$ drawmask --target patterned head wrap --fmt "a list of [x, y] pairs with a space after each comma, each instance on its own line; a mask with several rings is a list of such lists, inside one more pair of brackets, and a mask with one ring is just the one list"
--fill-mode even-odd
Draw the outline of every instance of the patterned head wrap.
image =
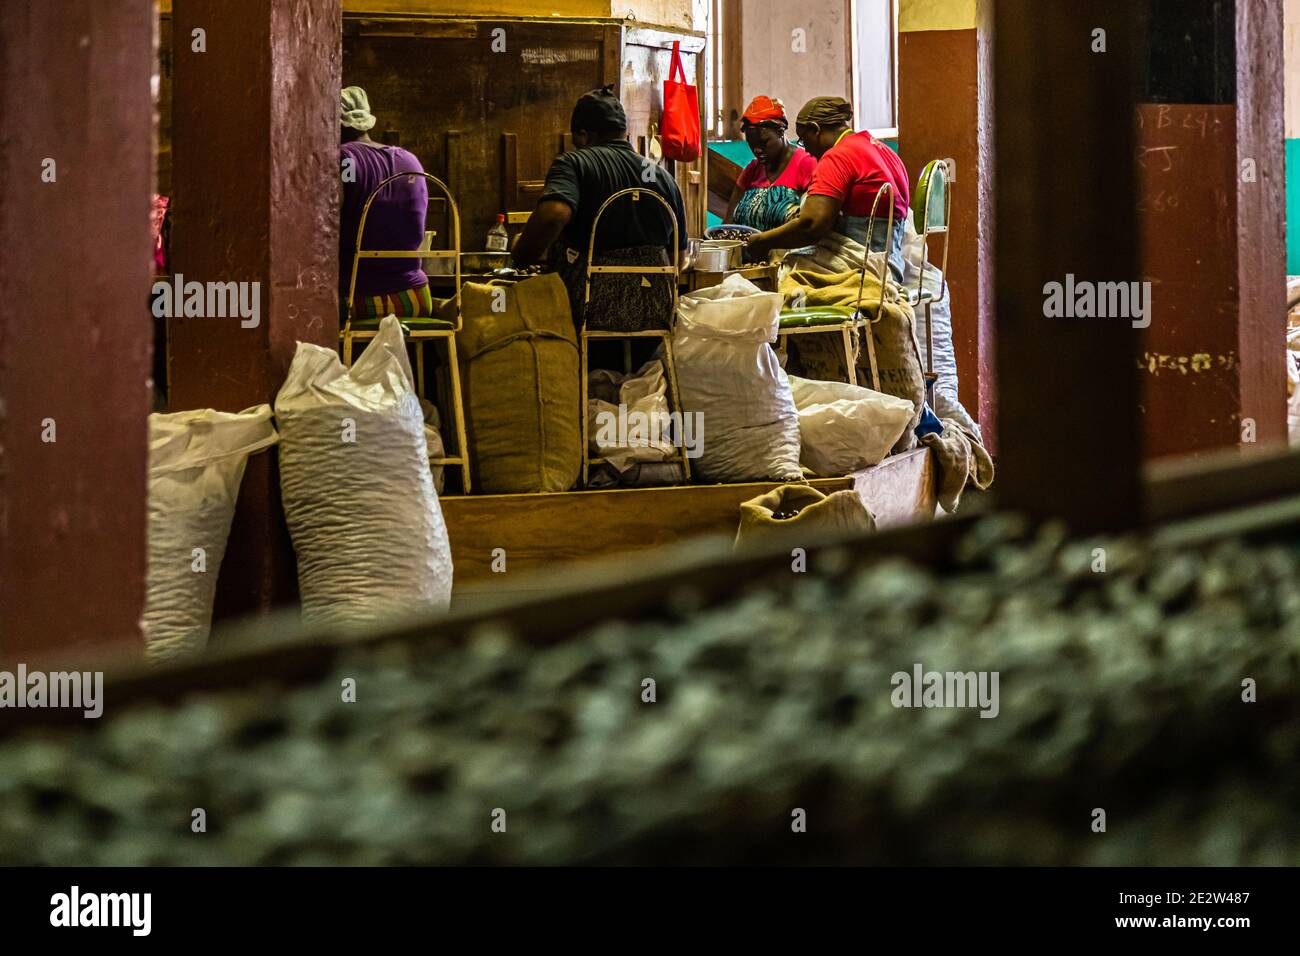
[[796, 121], [798, 125], [817, 125], [821, 127], [834, 127], [853, 123], [853, 109], [851, 103], [840, 97], [824, 96], [811, 99], [800, 111]]

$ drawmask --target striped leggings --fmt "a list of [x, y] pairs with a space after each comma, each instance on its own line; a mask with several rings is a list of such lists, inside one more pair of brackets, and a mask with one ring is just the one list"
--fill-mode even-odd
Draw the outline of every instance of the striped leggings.
[[418, 287], [384, 295], [360, 297], [357, 302], [357, 315], [369, 318], [379, 318], [392, 314], [402, 318], [411, 317], [433, 317], [433, 300], [427, 284]]

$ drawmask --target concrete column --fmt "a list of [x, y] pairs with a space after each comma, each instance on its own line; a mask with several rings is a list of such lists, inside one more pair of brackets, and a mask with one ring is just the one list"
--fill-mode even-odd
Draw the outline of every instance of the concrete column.
[[154, 161], [153, 109], [149, 82], [155, 60], [153, 0], [119, 0], [104, 4], [73, 0], [0, 0], [0, 660], [124, 650], [138, 654], [143, 648], [139, 625], [144, 600], [148, 382], [152, 336], [148, 300], [151, 272], [150, 204]]
[[[172, 267], [188, 280], [259, 283], [260, 321], [254, 328], [236, 318], [175, 318], [169, 324], [170, 409], [211, 407], [231, 411], [274, 400], [299, 340], [334, 347], [337, 335], [338, 133], [341, 0], [174, 0], [174, 81], [173, 133], [175, 212]], [[297, 574], [280, 500], [276, 457], [257, 455], [250, 461], [218, 586], [217, 616], [254, 612], [295, 598]]]
[[[993, 332], [992, 219], [991, 167], [992, 117], [991, 33], [988, 12], [992, 0], [901, 0], [899, 10], [899, 150], [914, 184], [925, 164], [936, 159], [953, 159], [956, 165], [953, 218], [947, 277], [951, 289], [953, 333], [961, 401], [982, 424], [986, 441], [996, 450]], [[940, 265], [942, 247], [932, 247], [930, 259]]]

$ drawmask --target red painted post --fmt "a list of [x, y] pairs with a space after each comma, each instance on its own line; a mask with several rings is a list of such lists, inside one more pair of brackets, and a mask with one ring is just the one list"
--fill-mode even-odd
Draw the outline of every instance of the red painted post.
[[[175, 212], [172, 267], [189, 280], [259, 282], [261, 310], [259, 325], [247, 328], [239, 319], [185, 318], [169, 322], [170, 409], [211, 407], [231, 411], [274, 400], [299, 340], [333, 347], [337, 338], [338, 125], [341, 52], [341, 0], [175, 0], [173, 18], [175, 79], [173, 133]], [[275, 455], [250, 459], [218, 587], [216, 616], [254, 612], [294, 599], [297, 574], [280, 500]]]
[[29, 661], [42, 656], [143, 650], [139, 621], [144, 601], [148, 383], [152, 335], [148, 301], [151, 273], [150, 207], [155, 147], [150, 79], [155, 61], [153, 0], [119, 0], [104, 4], [73, 0], [0, 0], [0, 659]]
[[[1138, 153], [1144, 277], [1153, 283], [1152, 325], [1143, 333], [1138, 364], [1142, 376], [1145, 443], [1148, 458], [1196, 455], [1234, 448], [1285, 447], [1285, 162], [1283, 142], [1283, 0], [1237, 0], [1208, 18], [1206, 4], [1166, 5], [1152, 28], [1160, 55], [1149, 69], [1147, 99], [1139, 108]], [[1214, 53], [1195, 60], [1188, 55], [1193, 46]]]

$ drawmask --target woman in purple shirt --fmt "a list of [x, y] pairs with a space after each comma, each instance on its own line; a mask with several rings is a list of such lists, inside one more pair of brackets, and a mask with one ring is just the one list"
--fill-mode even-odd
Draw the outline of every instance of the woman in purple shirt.
[[[423, 173], [422, 165], [413, 154], [399, 147], [378, 144], [367, 133], [376, 124], [364, 89], [355, 86], [342, 89], [340, 114], [342, 186], [340, 244], [340, 298], [346, 304], [362, 207], [381, 181], [399, 172]], [[394, 314], [400, 317], [432, 316], [433, 304], [426, 275], [418, 258], [406, 259], [361, 259], [357, 272], [354, 316], [374, 318]], [[421, 176], [398, 180], [388, 185], [369, 208], [362, 250], [418, 250], [423, 242], [428, 199], [427, 181]]]

